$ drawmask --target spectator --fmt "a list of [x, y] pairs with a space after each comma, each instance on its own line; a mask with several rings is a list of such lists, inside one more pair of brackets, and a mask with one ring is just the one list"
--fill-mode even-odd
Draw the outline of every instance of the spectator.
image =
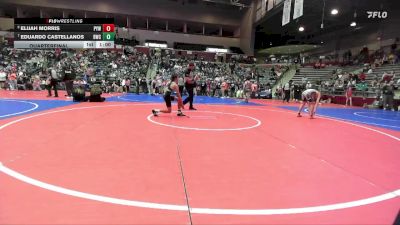
[[387, 82], [387, 83], [391, 81], [391, 80], [395, 78], [395, 76], [394, 71], [389, 72], [391, 73], [386, 73], [386, 72], [382, 75], [381, 82]]
[[39, 76], [40, 75], [35, 75], [33, 78], [33, 90], [36, 91], [40, 91], [42, 90], [40, 86], [41, 84], [41, 80]]
[[138, 96], [140, 92], [140, 80], [138, 76], [135, 78], [135, 88], [136, 90], [135, 91]]
[[372, 68], [369, 68], [367, 74], [372, 74], [373, 72]]
[[120, 80], [120, 84], [122, 85], [120, 85], [122, 88], [122, 92], [125, 93], [126, 91], [126, 81], [124, 78]]
[[285, 102], [289, 103], [290, 97], [290, 86], [291, 86], [289, 82], [288, 82], [286, 83], [285, 83], [283, 87], [284, 95], [283, 102], [287, 101]]
[[5, 88], [6, 83], [7, 79], [7, 75], [5, 71], [3, 70], [5, 69], [1, 69], [0, 72], [0, 90]]
[[77, 80], [73, 81], [73, 101], [76, 102], [83, 102], [87, 101], [87, 99], [85, 95], [85, 85], [82, 80]]
[[350, 78], [350, 74], [346, 72], [345, 72], [341, 78], [339, 78], [343, 80], [343, 82], [347, 82]]
[[58, 76], [57, 72], [55, 68], [51, 68], [50, 70], [50, 74], [48, 88], [48, 96], [46, 97], [51, 97], [52, 95], [51, 90], [53, 87], [54, 91], [54, 97], [58, 97], [58, 92], [57, 88], [58, 82]]
[[306, 89], [312, 89], [312, 85], [310, 81], [308, 81], [306, 87]]
[[366, 77], [365, 73], [363, 72], [361, 72], [358, 77], [360, 77], [358, 78], [362, 81], [365, 81]]
[[118, 92], [119, 91], [119, 87], [114, 80], [111, 86], [111, 91], [114, 92]]
[[17, 89], [20, 90], [27, 90], [27, 86], [31, 85], [32, 84], [28, 83], [26, 77], [25, 78], [22, 74], [21, 76], [18, 76], [17, 79]]
[[243, 93], [245, 100], [245, 101], [247, 104], [249, 100], [251, 95], [252, 88], [252, 84], [249, 78], [247, 78], [243, 85]]
[[346, 100], [346, 104], [345, 105], [347, 106], [349, 106], [347, 105], [352, 106], [352, 85], [348, 85], [348, 86], [345, 93]]
[[278, 84], [277, 88], [276, 89], [275, 96], [276, 94], [277, 99], [281, 99], [282, 96], [283, 98], [283, 89], [281, 84]]
[[368, 90], [368, 86], [366, 82], [367, 81], [360, 81], [362, 82], [358, 83], [356, 87], [358, 88], [356, 89], [362, 92], [362, 95], [364, 99], [366, 96], [366, 91]]
[[9, 86], [9, 90], [16, 90], [17, 88], [17, 76], [15, 72], [11, 72], [8, 77]]
[[91, 102], [104, 102], [105, 100], [105, 98], [103, 97], [101, 97], [102, 92], [101, 88], [99, 84], [95, 84], [91, 86], [89, 99], [87, 99]]
[[128, 94], [130, 90], [131, 81], [130, 78], [126, 78], [125, 83], [125, 89]]
[[[202, 80], [200, 86], [200, 95], [205, 96], [207, 95], [207, 85], [206, 81]], [[178, 82], [179, 84], [179, 79]]]
[[236, 86], [235, 82], [231, 82], [229, 86], [230, 86], [230, 97], [234, 97], [235, 96], [236, 88], [237, 84]]
[[221, 84], [221, 93], [223, 98], [226, 97], [227, 86], [227, 82], [225, 81], [224, 80]]
[[383, 100], [383, 106], [384, 110], [390, 110], [394, 111], [393, 103], [394, 93], [395, 88], [393, 80], [389, 82], [385, 82], [382, 88]]
[[294, 86], [294, 98], [296, 102], [301, 101], [301, 97], [302, 91], [301, 85], [295, 83]]
[[215, 82], [215, 90], [213, 96], [221, 97], [221, 83], [219, 79], [216, 81]]
[[306, 86], [308, 79], [305, 74], [302, 79], [302, 85]]
[[258, 86], [256, 82], [254, 81], [253, 81], [251, 86], [252, 94], [251, 94], [253, 98], [255, 98], [258, 91]]

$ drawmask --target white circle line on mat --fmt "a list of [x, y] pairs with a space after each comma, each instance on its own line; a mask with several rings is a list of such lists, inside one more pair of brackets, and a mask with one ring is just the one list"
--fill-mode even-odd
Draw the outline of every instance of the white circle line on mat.
[[354, 112], [353, 114], [360, 117], [375, 119], [380, 120], [390, 121], [399, 122], [400, 124], [400, 120], [388, 119], [376, 117], [371, 116], [359, 115], [362, 114], [366, 114], [366, 113], [378, 115], [385, 115], [383, 114], [376, 113], [362, 112]]
[[[238, 215], [273, 215], [292, 214], [311, 213], [335, 210], [343, 209], [367, 205], [395, 198], [400, 197], [400, 189], [383, 194], [368, 198], [352, 201], [340, 203], [325, 205], [307, 207], [293, 208], [265, 209], [234, 209], [202, 208], [190, 208], [191, 213], [198, 214]], [[0, 161], [0, 171], [23, 182], [48, 190], [59, 193], [80, 198], [85, 199], [108, 203], [136, 207], [156, 209], [178, 211], [187, 211], [188, 209], [187, 205], [180, 205], [157, 203], [122, 199], [87, 193], [65, 188], [40, 181], [24, 175], [7, 167], [2, 163]], [[46, 112], [21, 118], [10, 122], [0, 126], [0, 130], [18, 122], [32, 118], [49, 114], [74, 110], [109, 107], [127, 106], [127, 104], [122, 104], [118, 105], [97, 106], [73, 108]], [[341, 122], [363, 128], [392, 138], [400, 142], [400, 139], [394, 136], [381, 131], [344, 121], [323, 117], [321, 118]], [[285, 112], [295, 114], [291, 112], [280, 110], [260, 109], [267, 111]], [[129, 106], [144, 105], [149, 105], [147, 104], [130, 104]], [[258, 109], [256, 108], [248, 108], [251, 109]]]
[[[237, 131], [246, 130], [258, 127], [262, 124], [261, 121], [253, 117], [248, 116], [239, 114], [222, 112], [208, 111], [200, 111], [203, 112], [210, 113], [223, 114], [237, 116], [247, 118], [255, 121], [257, 123], [254, 125], [245, 127], [233, 128], [205, 128], [187, 127], [174, 125], [162, 123], [157, 121], [152, 120], [153, 114], [151, 114], [147, 116], [147, 120], [151, 122], [152, 123], [159, 125], [173, 128], [189, 130], [206, 131]], [[200, 112], [198, 111], [191, 111], [194, 112]]]
[[[391, 138], [397, 141], [400, 141], [400, 138], [384, 132], [372, 128], [366, 127], [362, 125], [354, 123], [353, 122], [361, 123], [363, 122], [354, 121], [350, 120], [342, 119], [337, 118], [323, 115], [320, 115], [316, 116], [316, 117], [329, 120], [333, 120], [334, 121], [343, 123], [358, 127], [375, 132]], [[246, 108], [248, 109], [252, 109], [265, 111], [269, 111], [282, 112], [297, 115], [297, 113], [293, 111], [283, 110], [277, 110], [258, 108]], [[371, 123], [367, 123], [365, 124], [369, 124]], [[381, 125], [379, 124], [378, 124], [376, 125]]]
[[117, 98], [125, 101], [131, 102], [146, 103], [152, 103], [157, 104], [157, 103], [161, 104], [164, 103], [163, 99], [161, 98], [159, 98], [163, 101], [158, 102], [152, 101], [138, 100], [125, 98], [121, 96], [117, 96]]
[[17, 115], [29, 112], [34, 110], [38, 108], [39, 106], [39, 105], [33, 102], [18, 100], [4, 99], [0, 99], [0, 101], [9, 101], [18, 102], [27, 103], [33, 105], [33, 107], [27, 110], [22, 111], [14, 113], [2, 115], [0, 115], [0, 119], [1, 118]]
[[[127, 95], [123, 96], [115, 96], [119, 99], [129, 102], [147, 103], [160, 104], [165, 104], [163, 99], [161, 96], [160, 99], [161, 101], [160, 102], [152, 101], [140, 100], [125, 98], [123, 97], [127, 97], [130, 95]], [[238, 101], [233, 102], [236, 103], [237, 104], [229, 103], [231, 104], [217, 103], [219, 102], [211, 103], [205, 103], [197, 102], [197, 104], [202, 105], [222, 106], [238, 106], [236, 105], [244, 102], [240, 100]], [[245, 107], [247, 106], [245, 105], [241, 105]], [[195, 98], [197, 97], [195, 96], [194, 96]]]
[[[346, 122], [352, 125], [353, 125], [357, 126], [358, 125], [351, 122], [366, 124], [367, 125], [371, 125], [385, 127], [396, 128], [400, 128], [399, 126], [395, 126], [382, 124], [378, 123], [365, 122], [352, 120], [348, 119], [344, 119], [333, 117], [328, 116], [324, 115], [319, 115], [318, 117], [324, 118], [328, 119], [327, 118], [333, 119], [340, 122]], [[281, 112], [290, 113], [294, 113], [291, 111], [281, 111], [268, 109], [270, 112], [271, 111]], [[267, 110], [267, 109], [259, 108], [248, 108], [246, 109], [264, 110], [264, 111]], [[366, 127], [360, 126], [363, 128], [368, 128]], [[286, 109], [289, 110], [291, 109]], [[308, 113], [308, 110], [307, 111]]]

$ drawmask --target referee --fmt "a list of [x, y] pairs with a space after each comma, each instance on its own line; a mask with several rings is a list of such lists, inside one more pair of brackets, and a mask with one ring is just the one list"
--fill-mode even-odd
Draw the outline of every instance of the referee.
[[65, 86], [67, 93], [67, 98], [72, 98], [73, 86], [73, 82], [76, 77], [75, 71], [71, 64], [70, 63], [72, 62], [65, 62], [64, 67], [63, 65], [64, 79]]
[[189, 105], [189, 110], [198, 110], [193, 107], [194, 92], [194, 88], [196, 87], [196, 81], [198, 78], [197, 76], [193, 76], [193, 73], [192, 73], [195, 67], [194, 63], [190, 63], [188, 68], [185, 72], [185, 87], [188, 94], [188, 97], [183, 101], [183, 105], [184, 105], [189, 102], [190, 106]]

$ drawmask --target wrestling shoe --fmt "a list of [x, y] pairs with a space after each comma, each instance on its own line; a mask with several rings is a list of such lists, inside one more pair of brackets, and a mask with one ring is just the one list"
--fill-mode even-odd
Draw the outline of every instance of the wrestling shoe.
[[196, 108], [192, 107], [190, 107], [189, 110], [198, 110]]
[[184, 114], [182, 114], [184, 113], [180, 110], [178, 110], [177, 116], [187, 116]]
[[158, 116], [159, 111], [154, 109], [153, 108], [152, 112], [154, 116]]

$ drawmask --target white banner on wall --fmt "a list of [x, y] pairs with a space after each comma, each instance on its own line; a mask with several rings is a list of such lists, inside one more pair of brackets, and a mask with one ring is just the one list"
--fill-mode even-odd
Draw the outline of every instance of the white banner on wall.
[[282, 26], [283, 26], [289, 23], [290, 21], [291, 4], [291, 1], [293, 0], [285, 0], [283, 10], [282, 22]]
[[266, 10], [267, 2], [267, 0], [262, 0], [261, 3], [261, 8], [262, 14], [265, 14]]
[[274, 0], [268, 0], [267, 11], [271, 10], [274, 6]]
[[296, 19], [302, 16], [303, 14], [303, 8], [304, 0], [295, 0], [294, 6], [294, 10], [293, 19]]

